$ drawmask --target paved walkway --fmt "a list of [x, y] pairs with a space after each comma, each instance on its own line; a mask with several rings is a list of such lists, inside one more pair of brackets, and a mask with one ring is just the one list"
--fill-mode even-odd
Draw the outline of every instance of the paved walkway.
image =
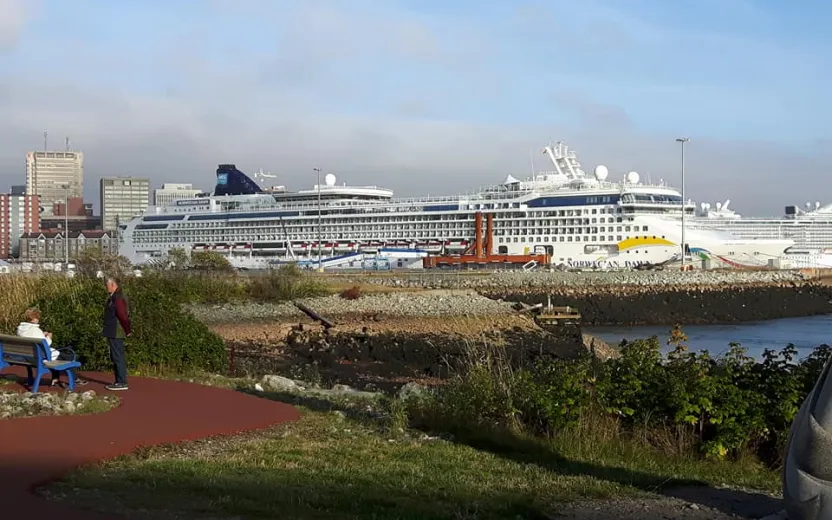
[[[184, 382], [132, 377], [129, 391], [114, 392], [122, 401], [117, 408], [105, 413], [82, 416], [48, 416], [0, 421], [0, 517], [13, 518], [12, 513], [38, 519], [87, 520], [115, 519], [120, 517], [76, 509], [35, 496], [32, 491], [38, 486], [61, 477], [78, 466], [131, 453], [138, 447], [177, 442], [264, 428], [299, 418], [299, 412], [291, 406], [229, 390]], [[81, 376], [91, 382], [75, 390], [80, 392], [91, 389], [100, 394], [110, 393], [102, 385], [112, 381], [112, 374], [85, 373]], [[0, 372], [0, 376], [11, 373], [26, 374], [8, 369]], [[43, 379], [48, 384], [48, 376]]]

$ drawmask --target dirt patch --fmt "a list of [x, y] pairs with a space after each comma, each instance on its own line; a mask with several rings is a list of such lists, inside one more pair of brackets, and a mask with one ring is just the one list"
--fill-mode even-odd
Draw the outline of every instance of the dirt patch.
[[559, 330], [542, 330], [529, 316], [509, 315], [488, 317], [426, 318], [392, 318], [372, 315], [341, 319], [336, 327], [326, 330], [309, 319], [293, 323], [216, 324], [210, 327], [229, 344], [232, 375], [260, 377], [265, 374], [283, 374], [298, 379], [326, 384], [342, 383], [361, 388], [371, 384], [378, 388], [392, 390], [410, 381], [428, 383], [442, 380], [458, 369], [461, 363], [489, 355], [502, 355], [515, 366], [522, 366], [543, 358], [571, 359], [592, 348], [600, 358], [614, 351], [601, 342], [586, 341], [579, 327], [564, 327]]

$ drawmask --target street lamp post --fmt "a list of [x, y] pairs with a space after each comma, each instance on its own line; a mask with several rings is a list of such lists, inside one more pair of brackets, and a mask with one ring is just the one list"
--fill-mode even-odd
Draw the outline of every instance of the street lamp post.
[[677, 142], [681, 143], [681, 187], [682, 207], [681, 230], [681, 252], [682, 256], [681, 261], [682, 271], [685, 268], [686, 256], [685, 227], [686, 213], [685, 180], [685, 144], [691, 140], [687, 137], [681, 137], [676, 139]]
[[320, 177], [322, 169], [318, 167], [313, 169], [317, 174], [317, 183], [316, 190], [317, 188], [318, 222], [317, 226], [318, 258], [318, 271], [322, 271], [322, 257], [321, 232], [322, 228], [321, 219], [321, 184]]
[[63, 187], [65, 191], [65, 205], [64, 209], [65, 217], [65, 236], [64, 240], [65, 258], [65, 264], [64, 268], [68, 270], [69, 260], [69, 240], [68, 217], [68, 203], [69, 185], [64, 185]]

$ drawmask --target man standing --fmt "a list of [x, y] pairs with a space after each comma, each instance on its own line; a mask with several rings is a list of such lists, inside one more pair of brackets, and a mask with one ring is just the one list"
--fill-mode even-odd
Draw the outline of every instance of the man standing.
[[106, 287], [109, 294], [104, 306], [103, 327], [102, 334], [108, 341], [110, 356], [114, 369], [115, 379], [114, 384], [106, 386], [106, 389], [113, 391], [128, 390], [127, 378], [126, 357], [124, 340], [131, 335], [131, 327], [128, 303], [122, 292], [119, 280], [114, 277], [107, 277], [106, 282]]

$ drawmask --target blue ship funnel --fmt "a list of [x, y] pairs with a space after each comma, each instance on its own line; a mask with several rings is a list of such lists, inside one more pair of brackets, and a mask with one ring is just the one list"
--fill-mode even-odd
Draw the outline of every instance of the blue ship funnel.
[[214, 196], [227, 195], [247, 195], [263, 193], [259, 185], [244, 173], [236, 168], [235, 164], [220, 164], [216, 171], [216, 175], [217, 179], [214, 191]]

